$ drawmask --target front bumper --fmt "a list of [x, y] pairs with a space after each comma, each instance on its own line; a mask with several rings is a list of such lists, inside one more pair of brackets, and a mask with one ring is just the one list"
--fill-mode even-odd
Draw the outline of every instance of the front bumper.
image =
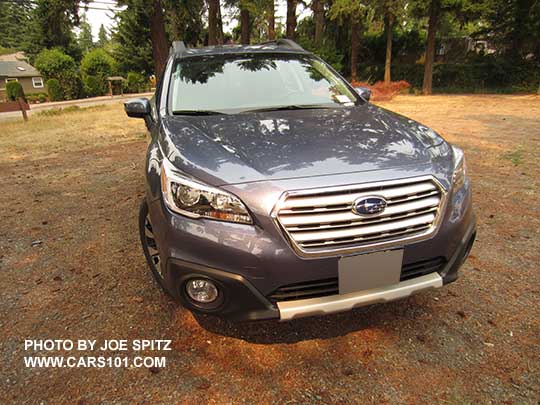
[[[476, 233], [469, 185], [451, 196], [438, 231], [428, 240], [403, 246], [404, 250], [403, 263], [406, 265], [438, 257], [444, 258], [444, 266], [433, 273], [427, 274], [380, 289], [344, 295], [336, 295], [275, 303], [268, 297], [281, 286], [315, 280], [334, 278], [338, 275], [338, 257], [308, 259], [297, 256], [268, 217], [256, 215], [257, 226], [252, 226], [204, 220], [193, 220], [173, 214], [165, 206], [161, 198], [154, 199], [148, 206], [163, 262], [166, 263], [165, 282], [167, 290], [185, 306], [195, 311], [208, 312], [233, 320], [281, 319], [286, 320], [305, 316], [343, 311], [365, 305], [401, 298], [423, 290], [437, 288], [456, 279], [460, 267], [471, 249]], [[185, 282], [192, 277], [205, 277], [213, 280], [225, 293], [224, 303], [216, 310], [208, 311], [195, 307], [185, 296]]]
[[[391, 286], [341, 295], [334, 295], [316, 298], [279, 302], [275, 305], [257, 290], [247, 279], [242, 276], [175, 259], [168, 260], [168, 273], [171, 277], [171, 283], [175, 286], [174, 290], [178, 292], [182, 290], [184, 283], [192, 277], [202, 277], [212, 279], [226, 294], [225, 301], [216, 314], [232, 320], [243, 321], [270, 319], [291, 320], [297, 318], [315, 315], [322, 315], [346, 311], [363, 306], [391, 301], [403, 298], [422, 291], [438, 288], [457, 279], [458, 270], [466, 259], [473, 245], [476, 234], [474, 222], [462, 239], [460, 246], [440, 273], [436, 272], [407, 280]], [[196, 311], [202, 310], [195, 307], [186, 299], [184, 293], [175, 294], [180, 300], [184, 306]]]

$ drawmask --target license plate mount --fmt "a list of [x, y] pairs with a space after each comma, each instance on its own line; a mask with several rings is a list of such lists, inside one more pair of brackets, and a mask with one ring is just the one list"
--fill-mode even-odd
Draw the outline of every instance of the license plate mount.
[[403, 258], [403, 248], [393, 250], [369, 253], [360, 255], [343, 257], [339, 259], [338, 266], [339, 293], [344, 294], [393, 285], [399, 283], [401, 273]]

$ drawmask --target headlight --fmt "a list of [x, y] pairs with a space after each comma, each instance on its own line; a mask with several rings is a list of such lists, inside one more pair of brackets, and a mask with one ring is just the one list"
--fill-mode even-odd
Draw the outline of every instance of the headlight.
[[452, 146], [454, 157], [454, 162], [453, 181], [454, 187], [457, 189], [461, 188], [465, 183], [466, 171], [466, 163], [464, 153], [459, 147]]
[[165, 157], [162, 162], [161, 175], [161, 181], [163, 197], [168, 207], [175, 212], [193, 218], [206, 218], [224, 221], [248, 224], [253, 223], [252, 219], [245, 206], [238, 198], [227, 192], [193, 180], [179, 173]]

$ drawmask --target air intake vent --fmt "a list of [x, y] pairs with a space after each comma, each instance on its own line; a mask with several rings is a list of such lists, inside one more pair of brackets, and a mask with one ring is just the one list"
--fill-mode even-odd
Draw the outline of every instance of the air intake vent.
[[[273, 302], [278, 302], [321, 297], [339, 294], [338, 277], [292, 284], [280, 287], [267, 297]], [[437, 258], [409, 264], [403, 266], [401, 274], [400, 281], [404, 281], [436, 272], [441, 272], [446, 262], [443, 256]]]

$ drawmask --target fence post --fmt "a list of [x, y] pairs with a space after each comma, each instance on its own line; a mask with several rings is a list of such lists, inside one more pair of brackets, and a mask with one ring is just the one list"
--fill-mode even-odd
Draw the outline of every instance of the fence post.
[[20, 98], [19, 96], [18, 101], [19, 107], [22, 113], [23, 118], [25, 122], [28, 121], [28, 118], [25, 107], [25, 103], [21, 96]]

